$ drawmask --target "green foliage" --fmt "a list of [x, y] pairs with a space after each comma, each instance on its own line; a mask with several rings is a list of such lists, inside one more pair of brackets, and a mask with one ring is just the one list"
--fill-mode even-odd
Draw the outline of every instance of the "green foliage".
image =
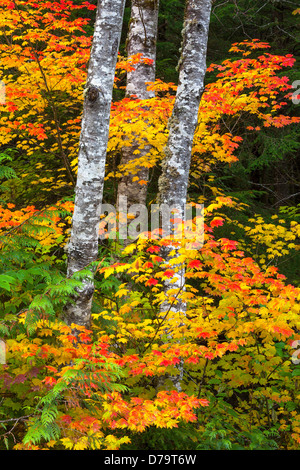
[[240, 431], [229, 422], [227, 420], [221, 421], [217, 418], [213, 416], [211, 422], [207, 423], [206, 428], [200, 438], [201, 442], [197, 447], [198, 450], [275, 450], [279, 448], [276, 440], [279, 436], [278, 432], [275, 428], [272, 430], [264, 430], [254, 427], [249, 431]]
[[174, 450], [195, 450], [199, 438], [199, 434], [193, 425], [188, 423], [179, 423], [178, 427], [170, 429], [164, 429], [163, 432], [161, 430], [151, 426], [147, 431], [147, 433], [142, 433], [138, 435], [134, 434], [130, 436], [132, 443], [122, 447], [123, 450], [137, 450], [142, 449], [146, 451], [151, 450], [161, 450], [166, 451], [171, 449]]
[[[0, 156], [0, 180], [5, 179], [10, 179], [15, 178], [17, 177], [14, 169], [3, 164], [3, 162], [8, 161], [12, 161], [12, 157], [10, 156], [6, 153], [1, 153]], [[3, 186], [0, 186], [0, 190], [3, 190]]]
[[[93, 362], [94, 358], [92, 354], [90, 359], [76, 359], [70, 368], [67, 368], [63, 373], [60, 381], [56, 383], [50, 391], [40, 399], [34, 413], [35, 415], [29, 422], [28, 430], [23, 440], [24, 444], [36, 445], [43, 441], [48, 442], [52, 440], [58, 440], [61, 436], [61, 430], [56, 421], [57, 417], [63, 414], [63, 405], [66, 399], [65, 395], [68, 394], [68, 390], [72, 388], [79, 388], [91, 387], [92, 382], [97, 381], [97, 393], [91, 395], [90, 403], [83, 401], [82, 407], [88, 407], [90, 411], [98, 412], [96, 406], [100, 404], [98, 393], [100, 390], [102, 394], [112, 390], [125, 391], [127, 387], [118, 383], [122, 376], [121, 369], [114, 364], [110, 364], [106, 362], [103, 363], [104, 370], [100, 372], [97, 369], [97, 364]], [[91, 398], [95, 398], [94, 403]], [[97, 359], [101, 357], [96, 355]]]
[[[12, 157], [7, 152], [5, 153], [0, 153], [0, 181], [4, 180], [9, 181], [10, 181], [17, 178], [17, 175], [14, 169], [9, 166], [5, 165], [7, 161], [12, 161]], [[0, 186], [0, 190], [3, 194], [7, 189], [5, 186], [5, 183], [1, 183]], [[0, 200], [0, 204], [1, 203], [5, 202], [1, 199]]]

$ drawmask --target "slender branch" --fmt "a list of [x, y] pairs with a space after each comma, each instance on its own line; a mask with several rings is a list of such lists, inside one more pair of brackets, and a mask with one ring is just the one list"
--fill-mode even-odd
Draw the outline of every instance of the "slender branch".
[[[71, 167], [67, 157], [64, 151], [62, 141], [57, 110], [53, 98], [52, 93], [49, 87], [46, 75], [42, 66], [36, 50], [30, 43], [31, 50], [39, 69], [46, 88], [47, 94], [46, 98], [52, 110], [55, 124], [57, 142], [59, 147], [60, 153], [61, 158], [67, 171], [69, 178], [74, 187], [75, 185], [75, 180], [73, 176]], [[14, 3], [15, 7], [19, 14], [21, 20], [23, 24], [26, 24], [20, 10], [15, 1]]]
[[204, 367], [202, 376], [200, 382], [199, 387], [198, 394], [197, 398], [199, 399], [201, 394], [202, 387], [204, 383], [205, 375], [208, 364], [208, 359], [206, 359]]
[[64, 151], [62, 141], [59, 123], [58, 115], [57, 111], [52, 95], [51, 91], [48, 85], [47, 78], [38, 56], [34, 49], [33, 53], [44, 81], [48, 96], [47, 100], [52, 110], [54, 119], [57, 137], [57, 141], [59, 146], [60, 152], [61, 157], [73, 186], [75, 186], [75, 180], [73, 176], [70, 164], [66, 155]]
[[171, 303], [170, 304], [168, 309], [164, 316], [162, 318], [160, 322], [158, 322], [158, 326], [156, 331], [151, 341], [147, 343], [147, 347], [144, 349], [144, 353], [148, 350], [153, 343], [157, 335], [161, 328], [161, 327], [165, 322], [172, 308], [180, 293], [184, 288], [184, 285], [182, 285], [179, 289], [177, 293], [174, 298], [173, 302]]
[[295, 193], [284, 198], [278, 201], [274, 204], [273, 204], [272, 208], [273, 207], [276, 205], [277, 205], [282, 202], [296, 196], [300, 195], [300, 192], [296, 192], [298, 193]]
[[33, 414], [28, 414], [30, 415], [25, 415], [21, 417], [15, 418], [11, 418], [4, 420], [0, 420], [0, 424], [5, 423], [12, 422], [10, 421], [15, 421], [19, 422], [18, 421], [27, 419], [35, 415]]

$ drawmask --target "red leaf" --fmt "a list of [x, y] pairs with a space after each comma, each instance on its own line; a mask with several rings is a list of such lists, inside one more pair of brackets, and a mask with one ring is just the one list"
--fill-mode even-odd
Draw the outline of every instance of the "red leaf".
[[166, 270], [164, 274], [164, 276], [168, 277], [169, 278], [173, 276], [174, 275], [174, 271], [172, 270]]
[[61, 419], [64, 423], [69, 424], [72, 422], [72, 417], [69, 415], [63, 415], [61, 418]]
[[160, 247], [156, 246], [152, 246], [148, 248], [147, 251], [147, 252], [154, 253], [158, 253], [160, 251]]
[[150, 268], [154, 267], [153, 266], [153, 263], [151, 262], [145, 262], [144, 267], [145, 269]]
[[46, 385], [50, 385], [51, 386], [56, 384], [57, 382], [55, 378], [50, 376], [46, 376], [48, 377], [45, 377], [44, 381]]
[[193, 260], [188, 263], [188, 267], [192, 268], [196, 268], [197, 269], [201, 267], [202, 265], [202, 263], [198, 260]]
[[155, 278], [151, 278], [146, 282], [146, 286], [150, 286], [155, 285], [158, 283], [158, 280], [154, 279]]
[[215, 227], [222, 226], [224, 222], [224, 219], [220, 217], [216, 217], [211, 221], [210, 225], [211, 227]]

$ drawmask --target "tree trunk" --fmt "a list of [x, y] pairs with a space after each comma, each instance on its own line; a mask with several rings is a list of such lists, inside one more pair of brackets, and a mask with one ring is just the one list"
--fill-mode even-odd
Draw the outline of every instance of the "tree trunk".
[[[147, 82], [154, 82], [155, 78], [156, 48], [159, 0], [132, 0], [131, 16], [127, 41], [127, 54], [130, 56], [140, 53], [146, 58], [152, 60], [152, 64], [148, 64], [141, 62], [135, 66], [135, 70], [128, 72], [127, 77], [126, 96], [130, 97], [134, 95], [140, 100], [147, 99], [154, 97], [154, 92], [147, 89]], [[128, 206], [135, 204], [146, 204], [147, 190], [147, 185], [140, 185], [138, 181], [132, 181], [133, 176], [138, 176], [139, 180], [148, 181], [148, 168], [138, 167], [138, 171], [136, 175], [124, 175], [120, 180], [118, 187], [118, 202], [121, 196], [127, 196]], [[133, 140], [131, 147], [123, 147], [122, 154], [121, 165], [125, 165], [134, 159], [144, 157], [150, 151], [150, 147], [148, 146], [141, 150], [139, 155], [132, 153], [139, 148], [139, 142]]]
[[[160, 205], [166, 204], [171, 208], [176, 207], [180, 210], [183, 219], [185, 205], [187, 200], [187, 194], [192, 147], [194, 134], [198, 119], [198, 111], [201, 97], [204, 90], [204, 79], [206, 71], [206, 60], [207, 44], [211, 10], [211, 0], [187, 0], [185, 14], [182, 49], [179, 67], [179, 82], [173, 111], [169, 123], [169, 136], [162, 167], [162, 172], [159, 182], [159, 190], [158, 201]], [[178, 296], [184, 290], [185, 278], [184, 267], [178, 263], [176, 275], [178, 281], [170, 283], [166, 281], [165, 286], [166, 301], [161, 305], [161, 314], [167, 313], [169, 321], [174, 316], [179, 314], [183, 320], [186, 309], [185, 302], [178, 297], [177, 302], [173, 304], [168, 301], [168, 292], [172, 289], [178, 289]], [[179, 376], [173, 380], [175, 387], [180, 390], [180, 379], [182, 375], [182, 370], [179, 366]], [[164, 255], [165, 259], [169, 259], [170, 251], [175, 248], [166, 246]]]
[[[91, 50], [85, 94], [78, 160], [78, 168], [75, 203], [70, 240], [68, 246], [68, 262], [67, 273], [68, 277], [81, 270], [97, 259], [98, 253], [98, 236], [104, 179], [113, 85], [123, 19], [125, 0], [99, 0], [97, 10], [93, 42]], [[91, 318], [91, 307], [94, 290], [93, 275], [84, 280], [73, 303], [67, 305], [66, 310], [65, 321], [69, 324], [73, 323], [89, 327]]]

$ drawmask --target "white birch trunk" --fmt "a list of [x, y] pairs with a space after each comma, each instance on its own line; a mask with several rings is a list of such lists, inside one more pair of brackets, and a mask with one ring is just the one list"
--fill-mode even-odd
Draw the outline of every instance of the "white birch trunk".
[[[176, 207], [180, 210], [183, 218], [185, 203], [186, 205], [190, 165], [193, 140], [198, 118], [198, 111], [201, 98], [204, 88], [204, 81], [206, 70], [206, 53], [211, 11], [211, 0], [187, 0], [186, 6], [181, 57], [179, 65], [179, 82], [173, 112], [168, 125], [169, 129], [169, 136], [167, 145], [165, 149], [165, 156], [162, 166], [162, 172], [159, 182], [159, 193], [158, 200], [159, 204], [166, 204], [170, 207]], [[184, 322], [186, 303], [178, 298], [177, 303], [171, 304], [168, 300], [168, 290], [173, 289], [178, 289], [179, 296], [183, 292], [185, 281], [185, 274], [183, 266], [178, 265], [178, 273], [175, 274], [177, 281], [172, 283], [166, 281], [165, 286], [166, 301], [161, 305], [161, 314], [168, 312], [167, 320], [180, 314]], [[173, 383], [179, 391], [183, 370], [179, 365], [179, 376], [173, 378]], [[170, 252], [173, 247], [166, 247], [164, 255], [168, 261]]]
[[[127, 77], [126, 94], [127, 98], [135, 94], [138, 99], [148, 99], [154, 97], [154, 92], [147, 89], [147, 83], [155, 81], [156, 50], [159, 0], [132, 0], [131, 15], [127, 40], [127, 52], [128, 56], [134, 55], [138, 53], [143, 54], [143, 57], [153, 61], [152, 65], [141, 63], [135, 65], [135, 70], [128, 72]], [[135, 204], [146, 204], [147, 190], [147, 185], [141, 185], [136, 181], [132, 181], [133, 175], [129, 174], [122, 177], [119, 182], [118, 189], [118, 201], [121, 196], [127, 196], [128, 206]], [[133, 153], [139, 146], [138, 142], [133, 141], [131, 146], [123, 148], [122, 153], [121, 166], [136, 158], [144, 157], [150, 150], [149, 146], [141, 149], [139, 155]], [[140, 168], [136, 176], [141, 180], [148, 181], [148, 168]]]
[[[68, 262], [67, 273], [68, 277], [81, 270], [97, 259], [98, 253], [98, 235], [104, 179], [113, 85], [123, 19], [125, 0], [99, 0], [97, 10], [93, 41], [88, 69], [88, 74], [86, 86], [78, 160], [78, 170], [76, 188], [75, 207], [72, 222], [71, 236], [68, 246]], [[73, 302], [66, 306], [65, 321], [69, 324], [73, 323], [90, 327], [92, 298], [94, 290], [93, 278], [85, 279]]]

